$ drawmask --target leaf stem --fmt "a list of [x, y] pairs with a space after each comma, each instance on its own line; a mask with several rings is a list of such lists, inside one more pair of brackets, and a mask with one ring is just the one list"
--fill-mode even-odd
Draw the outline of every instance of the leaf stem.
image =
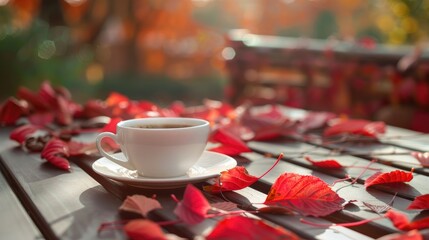
[[275, 163], [264, 173], [257, 179], [260, 179], [262, 178], [271, 171], [278, 163], [283, 157], [285, 155], [282, 153], [280, 153]]

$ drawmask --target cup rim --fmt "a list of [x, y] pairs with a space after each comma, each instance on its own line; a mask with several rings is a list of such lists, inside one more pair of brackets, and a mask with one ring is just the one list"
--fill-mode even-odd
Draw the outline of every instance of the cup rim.
[[[199, 128], [207, 126], [209, 126], [210, 123], [206, 120], [198, 118], [180, 117], [148, 117], [146, 118], [139, 118], [124, 120], [120, 121], [117, 125], [117, 128], [128, 129], [132, 129], [136, 131], [174, 131], [188, 129], [192, 129]], [[196, 124], [196, 125], [186, 127], [170, 128], [138, 128], [126, 125], [124, 124], [132, 124], [133, 122], [146, 121], [155, 121], [159, 120], [163, 121], [167, 120], [168, 121], [175, 121], [171, 123], [179, 123], [179, 121], [190, 121]]]

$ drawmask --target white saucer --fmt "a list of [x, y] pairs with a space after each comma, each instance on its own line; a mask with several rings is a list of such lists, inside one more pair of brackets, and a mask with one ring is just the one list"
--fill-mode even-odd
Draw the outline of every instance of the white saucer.
[[[209, 151], [205, 151], [195, 165], [190, 169], [186, 175], [172, 178], [151, 178], [138, 175], [137, 171], [128, 169], [118, 165], [115, 163], [103, 157], [95, 161], [92, 165], [92, 169], [97, 173], [108, 178], [138, 187], [156, 189], [165, 189], [182, 187], [189, 183], [200, 182], [215, 177], [219, 176], [220, 172], [230, 169], [236, 166], [237, 162], [232, 158], [226, 155]], [[113, 154], [120, 159], [124, 159], [124, 156], [122, 152]]]

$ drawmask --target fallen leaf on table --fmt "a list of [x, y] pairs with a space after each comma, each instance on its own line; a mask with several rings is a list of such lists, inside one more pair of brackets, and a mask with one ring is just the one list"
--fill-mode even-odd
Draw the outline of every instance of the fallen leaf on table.
[[314, 166], [322, 168], [339, 169], [343, 168], [343, 166], [335, 160], [333, 159], [322, 160], [316, 161], [314, 160], [310, 157], [307, 156], [303, 158], [311, 163]]
[[390, 183], [407, 182], [411, 181], [413, 179], [413, 175], [412, 172], [407, 172], [400, 170], [395, 170], [387, 173], [377, 172], [364, 181], [366, 182], [364, 183], [365, 187], [369, 187], [374, 185], [381, 184]]
[[394, 226], [398, 229], [403, 231], [407, 231], [415, 229], [422, 229], [429, 228], [429, 217], [423, 218], [410, 222], [405, 214], [396, 211], [391, 209], [385, 215], [387, 218], [391, 220]]
[[13, 140], [19, 143], [19, 144], [23, 144], [27, 138], [29, 136], [39, 130], [39, 127], [29, 124], [25, 125], [23, 125], [14, 129], [10, 134], [9, 136], [11, 140]]
[[132, 220], [125, 225], [124, 227], [124, 231], [128, 237], [129, 238], [133, 240], [166, 240], [167, 238], [160, 226], [154, 222], [149, 220], [143, 219], [140, 219], [136, 220]]
[[299, 213], [306, 216], [314, 216], [316, 217], [328, 215], [336, 211], [343, 209], [343, 204], [345, 200], [338, 196], [338, 194], [332, 190], [328, 184], [324, 182], [319, 178], [309, 175], [303, 175], [292, 173], [284, 173], [278, 177], [272, 186], [264, 203], [268, 205], [272, 205], [281, 206]]
[[41, 153], [41, 157], [45, 159], [50, 163], [59, 168], [65, 170], [70, 170], [70, 166], [69, 162], [65, 157], [69, 157], [69, 151], [66, 143], [61, 140], [57, 139], [52, 139], [48, 142], [47, 142]]
[[368, 137], [372, 137], [376, 138], [381, 134], [385, 133], [386, 129], [385, 123], [380, 121], [374, 122], [366, 120], [354, 119], [347, 119], [338, 121], [335, 125], [328, 127], [324, 130], [324, 136], [332, 136], [342, 134], [351, 134], [360, 135]]
[[0, 125], [10, 125], [15, 124], [18, 119], [22, 116], [28, 112], [28, 104], [25, 103], [25, 101], [20, 101], [13, 97], [9, 97], [0, 107]]
[[207, 212], [211, 207], [209, 203], [202, 193], [197, 188], [190, 184], [188, 184], [185, 191], [182, 201], [179, 202], [174, 211], [175, 214], [184, 222], [190, 224], [196, 224], [204, 220], [207, 216]]
[[213, 185], [204, 186], [203, 189], [208, 192], [213, 192], [211, 193], [230, 191], [242, 189], [251, 185], [256, 182], [259, 178], [249, 174], [245, 168], [241, 166], [238, 166], [233, 168], [226, 171], [221, 172], [221, 175], [215, 180], [215, 184]]
[[424, 210], [429, 209], [429, 194], [423, 194], [425, 195], [418, 196], [415, 198], [407, 208], [409, 210]]
[[220, 221], [211, 232], [208, 236], [205, 237], [206, 240], [231, 239], [243, 239], [256, 240], [261, 239], [262, 235], [264, 240], [275, 240], [279, 239], [290, 240], [296, 240], [301, 239], [293, 233], [283, 228], [267, 224], [264, 220], [257, 219], [241, 216], [231, 216], [233, 217], [228, 217]]
[[252, 150], [238, 137], [232, 134], [225, 129], [224, 128], [220, 128], [216, 130], [215, 130], [210, 137], [210, 141], [212, 142], [216, 142], [221, 144], [221, 146], [208, 149], [211, 151], [217, 152], [231, 156], [235, 156], [245, 152], [251, 152]]

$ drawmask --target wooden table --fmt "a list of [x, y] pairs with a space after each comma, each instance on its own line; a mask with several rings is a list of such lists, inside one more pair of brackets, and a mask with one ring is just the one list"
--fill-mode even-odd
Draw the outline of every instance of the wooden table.
[[[96, 158], [87, 157], [71, 159], [72, 172], [65, 172], [55, 168], [41, 160], [38, 154], [26, 153], [8, 138], [11, 128], [2, 128], [0, 132], [1, 143], [0, 148], [0, 206], [2, 214], [0, 218], [0, 235], [2, 239], [122, 239], [127, 238], [121, 230], [108, 230], [98, 234], [97, 230], [101, 223], [114, 221], [126, 217], [117, 210], [127, 195], [140, 194], [150, 197], [155, 194], [163, 206], [163, 210], [154, 210], [148, 217], [155, 221], [176, 219], [173, 210], [176, 204], [170, 196], [173, 192], [179, 199], [183, 194], [184, 188], [164, 190], [145, 189], [126, 185], [103, 177], [95, 173], [91, 167]], [[307, 141], [286, 137], [267, 142], [251, 142], [247, 143], [254, 152], [244, 154], [236, 158], [239, 165], [245, 166], [250, 174], [257, 176], [266, 171], [273, 163], [280, 152], [284, 153], [284, 159], [268, 174], [250, 187], [237, 191], [224, 193], [225, 197], [231, 201], [243, 205], [263, 202], [272, 184], [281, 173], [287, 172], [314, 175], [330, 184], [348, 174], [356, 178], [363, 169], [357, 168], [348, 168], [343, 171], [324, 170], [313, 166], [303, 159], [303, 153], [316, 159], [333, 158], [345, 165], [366, 166], [374, 156], [381, 160], [370, 167], [381, 169], [386, 172], [397, 169], [408, 171], [411, 166], [415, 167], [413, 180], [409, 183], [378, 185], [365, 190], [362, 182], [374, 172], [369, 171], [361, 176], [356, 185], [341, 188], [349, 182], [338, 183], [333, 187], [344, 200], [358, 200], [355, 203], [348, 205], [342, 210], [314, 222], [335, 223], [356, 221], [373, 218], [379, 216], [362, 205], [362, 201], [377, 203], [389, 203], [396, 194], [393, 206], [397, 211], [404, 213], [411, 219], [428, 215], [427, 211], [410, 211], [405, 209], [415, 197], [429, 193], [429, 169], [399, 162], [391, 162], [395, 160], [418, 162], [412, 157], [403, 153], [414, 151], [429, 151], [429, 135], [389, 126], [386, 135], [378, 142], [362, 142], [335, 144], [320, 146], [318, 142]], [[357, 227], [349, 228], [341, 227], [319, 228], [301, 223], [299, 215], [256, 214], [261, 218], [294, 232], [304, 239], [373, 239], [392, 233], [399, 232], [386, 218]], [[165, 230], [181, 237], [190, 239], [208, 232], [220, 219], [207, 219], [203, 223], [192, 226], [184, 224], [169, 225]], [[296, 117], [305, 115], [306, 111], [294, 109], [285, 109], [287, 113]], [[211, 203], [224, 201], [221, 196], [205, 193]], [[333, 157], [326, 157], [332, 149], [340, 149], [346, 153]], [[208, 183], [196, 183], [195, 187], [201, 188]]]

